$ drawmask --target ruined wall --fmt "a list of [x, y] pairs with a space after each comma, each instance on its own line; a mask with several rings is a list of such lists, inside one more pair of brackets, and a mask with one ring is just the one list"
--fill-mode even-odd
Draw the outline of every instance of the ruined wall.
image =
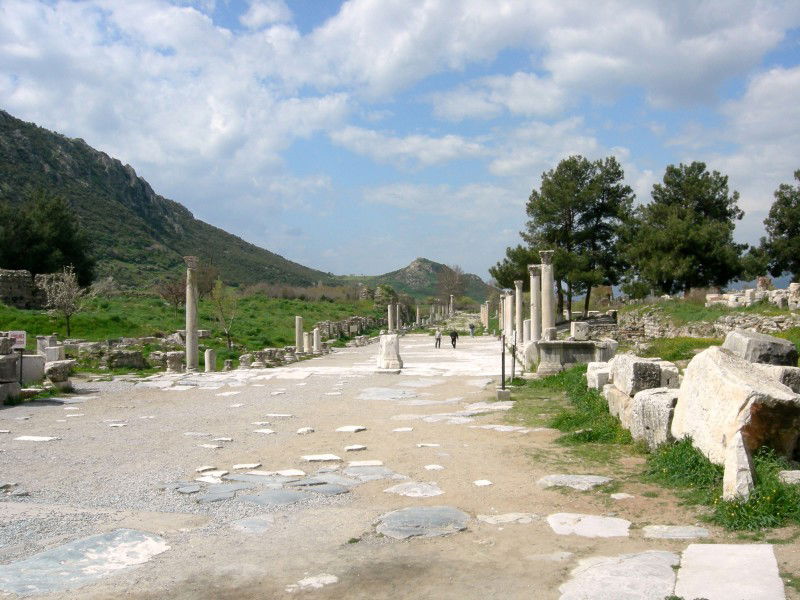
[[44, 303], [44, 299], [41, 291], [37, 288], [37, 283], [42, 276], [38, 275], [34, 278], [28, 270], [12, 270], [0, 269], [0, 300], [3, 304], [23, 309], [31, 309], [42, 308]]

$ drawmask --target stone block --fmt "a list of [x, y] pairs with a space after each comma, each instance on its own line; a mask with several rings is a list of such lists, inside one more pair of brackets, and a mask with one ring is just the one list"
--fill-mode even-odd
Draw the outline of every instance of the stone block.
[[19, 397], [21, 393], [21, 385], [17, 382], [8, 382], [6, 383], [0, 383], [0, 405], [4, 404], [7, 400], [11, 400], [15, 399]]
[[542, 340], [547, 341], [552, 341], [556, 340], [557, 335], [557, 331], [555, 327], [550, 328], [545, 328], [542, 333]]
[[181, 351], [173, 351], [165, 353], [167, 369], [167, 372], [182, 372], [185, 353]]
[[65, 358], [65, 352], [63, 346], [49, 346], [44, 349], [45, 362], [52, 362], [66, 359]]
[[44, 379], [44, 373], [45, 357], [37, 354], [25, 354], [22, 359], [22, 384], [26, 386], [32, 383], [39, 382]]
[[573, 339], [577, 341], [584, 341], [589, 339], [589, 323], [585, 322], [575, 321], [570, 324], [570, 334]]
[[587, 381], [587, 387], [598, 390], [602, 390], [604, 386], [610, 382], [610, 370], [609, 363], [605, 362], [590, 362], [587, 366], [587, 371], [586, 375]]
[[631, 416], [632, 402], [633, 398], [617, 388], [614, 384], [608, 384], [603, 387], [603, 395], [607, 402], [610, 413], [619, 419], [623, 427], [630, 430], [631, 424]]
[[740, 500], [747, 501], [754, 487], [753, 467], [750, 453], [743, 440], [742, 431], [737, 431], [728, 442], [725, 449], [723, 481], [723, 499], [729, 501]]
[[511, 392], [509, 388], [501, 389], [503, 388], [497, 388], [496, 393], [496, 399], [499, 401], [509, 401], [511, 398]]
[[224, 361], [223, 370], [225, 371], [229, 371], [233, 370], [233, 360], [231, 359], [225, 359]]
[[13, 346], [14, 342], [13, 338], [7, 337], [0, 337], [0, 356], [5, 355], [10, 355], [13, 351]]
[[760, 369], [770, 378], [788, 387], [794, 392], [800, 394], [800, 367], [769, 365], [754, 365]]
[[399, 345], [399, 336], [396, 334], [386, 334], [380, 336], [379, 351], [377, 361], [377, 365], [379, 369], [387, 369], [389, 370], [402, 369], [403, 362], [400, 356]]
[[734, 354], [750, 362], [776, 365], [797, 366], [798, 362], [798, 351], [792, 342], [764, 334], [740, 329], [736, 329], [727, 335], [722, 347]]
[[660, 360], [655, 361], [659, 366], [661, 370], [660, 387], [670, 388], [675, 389], [679, 388], [680, 382], [679, 370], [674, 363], [667, 361]]
[[76, 362], [75, 360], [58, 360], [60, 361], [45, 362], [44, 369], [45, 376], [53, 383], [68, 382], [71, 369], [75, 366]]
[[204, 355], [204, 364], [205, 372], [212, 372], [216, 371], [216, 361], [217, 357], [215, 349], [206, 349]]
[[148, 365], [144, 357], [140, 351], [116, 349], [109, 351], [106, 357], [105, 362], [108, 368], [121, 368], [146, 369]]
[[634, 440], [643, 440], [651, 451], [655, 449], [660, 445], [674, 440], [671, 433], [671, 426], [674, 408], [678, 398], [678, 390], [666, 387], [659, 387], [640, 391], [632, 399], [630, 412], [631, 416], [630, 431]]
[[0, 383], [19, 381], [19, 355], [15, 353], [16, 354], [0, 355]]
[[629, 396], [633, 396], [640, 391], [653, 388], [661, 387], [661, 367], [658, 363], [629, 354], [622, 354], [616, 356], [611, 364], [611, 379], [616, 387]]
[[720, 347], [710, 347], [694, 357], [686, 368], [680, 389], [672, 423], [672, 434], [677, 440], [689, 436], [694, 445], [715, 464], [726, 464], [726, 447], [737, 439], [736, 434], [740, 432], [745, 446], [751, 452], [763, 445], [771, 447], [781, 456], [791, 456], [795, 452], [800, 428], [800, 395], [767, 375], [762, 369], [754, 368], [752, 363]]

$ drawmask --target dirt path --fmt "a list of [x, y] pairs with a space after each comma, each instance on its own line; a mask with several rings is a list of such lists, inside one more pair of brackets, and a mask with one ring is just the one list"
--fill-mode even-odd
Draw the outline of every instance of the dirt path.
[[[125, 569], [79, 588], [42, 596], [65, 598], [268, 598], [289, 596], [323, 598], [560, 598], [559, 590], [581, 559], [662, 550], [680, 554], [693, 541], [644, 538], [642, 527], [649, 524], [696, 525], [695, 509], [680, 507], [666, 491], [653, 498], [641, 495], [653, 489], [629, 478], [638, 468], [638, 458], [582, 458], [553, 443], [553, 430], [500, 431], [477, 426], [507, 423], [505, 412], [470, 405], [492, 399], [499, 368], [499, 344], [490, 338], [462, 338], [456, 351], [448, 346], [436, 351], [428, 336], [405, 336], [401, 350], [406, 366], [401, 375], [373, 374], [375, 346], [349, 349], [287, 368], [153, 379], [144, 385], [95, 385], [99, 392], [76, 404], [28, 405], [0, 410], [0, 444], [3, 480], [16, 482], [31, 495], [0, 501], [0, 563], [6, 564], [79, 538], [127, 527], [161, 536], [170, 549], [135, 567]], [[262, 463], [256, 470], [300, 469], [312, 476], [321, 468], [346, 479], [357, 478], [346, 468], [349, 460], [378, 460], [388, 472], [387, 478], [345, 485], [345, 494], [323, 495], [268, 475], [261, 484], [230, 492], [230, 498], [198, 503], [216, 484], [198, 483], [198, 493], [180, 493], [174, 488], [193, 484], [201, 465], [243, 474], [251, 469], [233, 470], [233, 464]], [[449, 506], [468, 515], [467, 529], [444, 537], [396, 539], [375, 532], [380, 516], [405, 507]], [[580, 513], [631, 520], [630, 536], [602, 538], [555, 534], [545, 517], [556, 513]], [[537, 479], [559, 473], [606, 475], [617, 482], [591, 491], [539, 487]], [[244, 497], [273, 492], [270, 487], [304, 492], [300, 502], [280, 506], [256, 504]], [[383, 491], [408, 482], [432, 483], [444, 493], [429, 497], [409, 497]], [[782, 571], [800, 574], [797, 546], [781, 544], [774, 548]], [[309, 464], [300, 456], [332, 452], [344, 460]], [[517, 522], [491, 524], [477, 517], [524, 513]], [[709, 527], [712, 542], [741, 543], [736, 537]], [[60, 437], [50, 442], [14, 441], [23, 435]], [[335, 430], [345, 425], [363, 425], [367, 430], [348, 434]], [[629, 493], [635, 497], [614, 501], [610, 493]], [[349, 445], [364, 445], [366, 450], [345, 451]], [[302, 427], [313, 427], [314, 433], [297, 435]]]

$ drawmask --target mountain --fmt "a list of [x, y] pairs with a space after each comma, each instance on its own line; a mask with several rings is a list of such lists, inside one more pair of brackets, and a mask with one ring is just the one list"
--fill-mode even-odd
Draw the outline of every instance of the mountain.
[[215, 265], [226, 282], [241, 285], [262, 282], [284, 283], [301, 286], [336, 282], [332, 275], [300, 265], [195, 218], [184, 206], [155, 193], [147, 182], [136, 174], [133, 168], [91, 147], [81, 139], [72, 139], [18, 119], [0, 109], [0, 198], [15, 203], [24, 202], [26, 189], [42, 188], [65, 198], [77, 214], [93, 240], [98, 276], [112, 275], [118, 283], [128, 286], [144, 286], [183, 268], [183, 255], [198, 255], [203, 262]]
[[[397, 291], [405, 293], [413, 297], [421, 299], [438, 294], [437, 284], [441, 273], [452, 272], [449, 266], [423, 258], [417, 258], [405, 267], [385, 274], [374, 276], [350, 276], [346, 278], [351, 282], [358, 282], [373, 288], [380, 284], [387, 284]], [[479, 302], [485, 301], [488, 295], [494, 288], [488, 285], [476, 275], [464, 273], [463, 276], [466, 282], [466, 288], [465, 295]]]

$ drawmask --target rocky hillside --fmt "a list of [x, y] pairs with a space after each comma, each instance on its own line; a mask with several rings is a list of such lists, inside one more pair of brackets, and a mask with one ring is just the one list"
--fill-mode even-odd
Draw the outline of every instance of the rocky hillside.
[[[371, 287], [381, 284], [391, 285], [396, 291], [406, 293], [416, 298], [424, 298], [437, 295], [437, 284], [441, 273], [450, 270], [449, 266], [423, 258], [417, 258], [405, 267], [391, 272], [376, 276], [362, 276], [351, 278]], [[463, 274], [466, 284], [465, 295], [479, 302], [485, 301], [489, 293], [494, 289], [474, 274]]]
[[182, 256], [194, 254], [217, 267], [225, 280], [230, 283], [247, 284], [265, 281], [304, 286], [333, 281], [331, 274], [304, 267], [197, 219], [183, 205], [156, 194], [147, 182], [136, 174], [133, 168], [89, 146], [82, 139], [72, 139], [20, 120], [0, 110], [0, 198], [15, 203], [24, 202], [26, 188], [41, 188], [62, 196], [70, 203], [91, 235], [100, 276], [112, 275], [121, 285], [144, 286], [170, 272], [182, 269]]

